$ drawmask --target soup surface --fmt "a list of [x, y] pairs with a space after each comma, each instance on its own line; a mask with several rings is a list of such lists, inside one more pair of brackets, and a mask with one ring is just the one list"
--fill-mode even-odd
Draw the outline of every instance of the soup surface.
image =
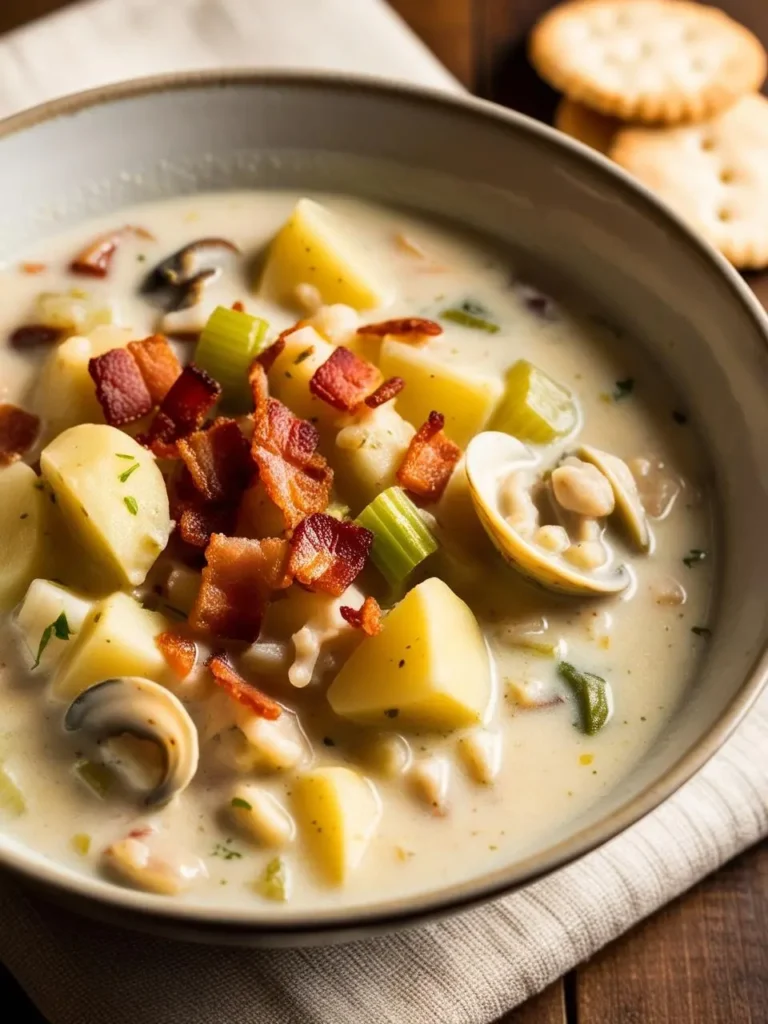
[[639, 761], [683, 698], [707, 639], [714, 559], [703, 452], [673, 393], [632, 343], [518, 280], [508, 258], [478, 240], [402, 213], [332, 196], [310, 201], [279, 192], [206, 195], [138, 207], [35, 246], [0, 274], [0, 503], [0, 662], [0, 828], [61, 865], [172, 900], [255, 908], [255, 912], [379, 902], [476, 877], [539, 850], [568, 832]]

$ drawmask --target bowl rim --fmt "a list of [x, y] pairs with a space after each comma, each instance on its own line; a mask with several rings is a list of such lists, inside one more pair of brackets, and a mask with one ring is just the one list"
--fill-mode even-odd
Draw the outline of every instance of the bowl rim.
[[[23, 850], [9, 849], [0, 833], [0, 865], [57, 894], [72, 906], [72, 898], [97, 904], [105, 911], [124, 912], [149, 929], [154, 922], [196, 928], [215, 941], [216, 933], [283, 936], [283, 945], [292, 936], [341, 932], [376, 931], [413, 924], [460, 911], [510, 893], [591, 852], [649, 814], [697, 773], [735, 731], [768, 682], [768, 643], [756, 655], [739, 690], [711, 728], [659, 778], [601, 820], [557, 842], [543, 855], [532, 855], [506, 868], [497, 868], [492, 879], [469, 881], [401, 898], [385, 906], [309, 909], [283, 917], [260, 915], [257, 908], [203, 906], [174, 901], [172, 897], [153, 897], [79, 874], [33, 850], [32, 863]], [[102, 105], [158, 93], [251, 86], [311, 88], [379, 95], [407, 105], [441, 110], [477, 122], [494, 123], [504, 131], [535, 137], [538, 143], [554, 151], [565, 149], [621, 190], [628, 199], [665, 223], [678, 244], [697, 255], [723, 276], [733, 296], [768, 345], [768, 315], [734, 268], [647, 188], [601, 154], [550, 127], [523, 114], [463, 92], [453, 92], [375, 77], [327, 71], [280, 70], [240, 68], [168, 73], [132, 79], [73, 93], [32, 107], [0, 121], [0, 140], [44, 123]]]

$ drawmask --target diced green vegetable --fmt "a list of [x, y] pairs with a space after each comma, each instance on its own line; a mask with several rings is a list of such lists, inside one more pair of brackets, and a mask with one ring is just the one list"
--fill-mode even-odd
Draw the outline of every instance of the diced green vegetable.
[[559, 675], [568, 683], [576, 698], [580, 711], [582, 728], [589, 736], [597, 733], [609, 720], [611, 713], [611, 694], [610, 685], [602, 678], [592, 673], [580, 671], [568, 662], [560, 662], [558, 666]]
[[248, 810], [252, 810], [252, 806], [247, 800], [238, 797], [234, 797], [231, 801], [231, 806], [234, 808], [238, 808]]
[[266, 346], [267, 322], [262, 318], [219, 305], [211, 314], [200, 336], [194, 355], [194, 362], [213, 376], [222, 386], [224, 403], [232, 409], [246, 409], [249, 403], [248, 370], [253, 360]]
[[77, 775], [97, 796], [104, 798], [114, 786], [115, 778], [113, 771], [105, 765], [82, 759], [76, 762], [74, 769]]
[[26, 801], [22, 792], [10, 772], [0, 764], [0, 811], [12, 816], [19, 816], [26, 811]]
[[573, 430], [577, 421], [577, 408], [572, 394], [564, 387], [526, 360], [519, 360], [507, 373], [505, 394], [493, 419], [491, 429], [505, 432], [525, 442], [540, 444], [549, 443]]
[[91, 836], [84, 833], [79, 833], [72, 836], [72, 845], [74, 849], [79, 855], [84, 857], [88, 855], [91, 845]]
[[499, 325], [491, 319], [487, 310], [479, 304], [471, 301], [466, 301], [455, 307], [450, 307], [439, 314], [440, 318], [470, 329], [482, 330], [491, 333], [497, 333], [500, 329]]
[[282, 857], [275, 857], [267, 864], [263, 876], [256, 883], [257, 891], [266, 898], [276, 901], [286, 901], [288, 897], [288, 877], [285, 863]]
[[374, 563], [388, 581], [394, 585], [403, 581], [417, 565], [437, 550], [437, 542], [421, 517], [417, 508], [401, 488], [395, 486], [383, 491], [357, 517], [357, 523], [373, 532], [374, 538], [371, 556]]

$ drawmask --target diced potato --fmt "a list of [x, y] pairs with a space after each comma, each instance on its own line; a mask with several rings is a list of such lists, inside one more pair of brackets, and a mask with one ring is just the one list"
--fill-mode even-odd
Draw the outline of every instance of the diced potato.
[[[43, 579], [34, 579], [30, 585], [17, 614], [16, 623], [21, 632], [29, 654], [28, 664], [34, 664], [45, 630], [63, 614], [66, 619], [67, 630], [74, 636], [79, 633], [92, 606], [91, 601], [56, 583]], [[50, 637], [40, 657], [39, 667], [42, 672], [50, 672], [69, 651], [75, 639], [64, 640], [56, 637], [55, 632]]]
[[[171, 524], [166, 486], [153, 455], [120, 430], [106, 425], [84, 424], [69, 429], [60, 435], [42, 451], [41, 470], [55, 494], [61, 514], [76, 537], [118, 583], [135, 586], [141, 583], [170, 538]], [[135, 467], [126, 480], [120, 480]]]
[[49, 518], [49, 496], [42, 491], [42, 482], [30, 467], [19, 461], [0, 470], [0, 611], [4, 611], [14, 606], [22, 597], [31, 580], [42, 571], [47, 549], [46, 536]]
[[262, 481], [258, 479], [245, 490], [240, 501], [235, 531], [235, 536], [259, 540], [272, 537], [280, 537], [287, 529], [286, 520], [281, 510], [269, 497]]
[[457, 745], [459, 755], [468, 774], [476, 783], [483, 785], [490, 785], [495, 779], [500, 769], [502, 748], [501, 737], [499, 733], [484, 729], [476, 729], [460, 738]]
[[384, 490], [397, 483], [396, 473], [415, 432], [413, 426], [398, 413], [390, 402], [374, 410], [362, 413], [355, 422], [341, 429], [336, 438], [336, 449], [331, 456], [335, 472], [335, 482], [339, 491], [349, 503], [354, 513], [358, 512]]
[[471, 610], [438, 578], [430, 578], [414, 588], [384, 619], [382, 631], [374, 637], [366, 637], [351, 655], [329, 688], [328, 699], [335, 713], [357, 722], [399, 729], [420, 729], [443, 730], [478, 724], [482, 721], [491, 696], [491, 671], [483, 634]]
[[92, 329], [102, 325], [112, 325], [114, 317], [111, 305], [79, 289], [72, 289], [67, 292], [44, 292], [39, 295], [36, 304], [35, 322], [74, 334], [88, 335]]
[[407, 774], [413, 794], [433, 815], [442, 816], [447, 812], [451, 771], [448, 759], [439, 755], [431, 755], [418, 759]]
[[167, 619], [159, 613], [146, 610], [128, 595], [118, 592], [95, 605], [85, 622], [79, 636], [71, 642], [72, 650], [60, 665], [53, 679], [53, 690], [56, 696], [65, 700], [72, 699], [89, 686], [107, 679], [120, 676], [141, 676], [165, 685], [173, 685], [174, 677], [156, 644], [156, 636], [171, 628]]
[[295, 824], [291, 815], [273, 795], [262, 787], [251, 783], [237, 783], [231, 792], [230, 813], [234, 822], [242, 831], [259, 845], [277, 848], [289, 844], [295, 836]]
[[365, 777], [346, 767], [321, 767], [298, 777], [292, 786], [298, 822], [307, 846], [320, 871], [330, 883], [341, 884], [358, 867], [377, 828], [381, 815], [381, 804], [375, 788]]
[[123, 347], [136, 335], [129, 329], [107, 326], [95, 328], [89, 337], [74, 335], [58, 345], [51, 353], [43, 367], [36, 393], [36, 410], [44, 422], [44, 438], [52, 438], [71, 426], [83, 423], [104, 423], [104, 417], [96, 396], [94, 383], [88, 371], [88, 363], [91, 358], [114, 348]]
[[475, 434], [483, 429], [503, 393], [502, 383], [498, 379], [468, 373], [464, 367], [452, 366], [437, 358], [426, 348], [419, 348], [387, 339], [381, 346], [380, 367], [385, 377], [398, 376], [406, 380], [406, 386], [397, 398], [396, 406], [401, 415], [417, 428], [425, 422], [433, 409], [445, 415], [445, 433], [463, 448]]
[[317, 288], [325, 304], [344, 303], [360, 311], [384, 305], [391, 300], [392, 289], [382, 270], [356, 237], [353, 226], [314, 201], [302, 197], [297, 203], [289, 218], [272, 241], [259, 287], [260, 293], [275, 301], [289, 305], [295, 304], [295, 290], [299, 285], [308, 284]]
[[312, 327], [304, 327], [287, 336], [284, 349], [271, 368], [269, 374], [270, 390], [273, 395], [288, 406], [295, 415], [315, 423], [328, 424], [337, 421], [342, 414], [328, 403], [316, 397], [309, 389], [309, 383], [316, 370], [334, 353], [335, 347], [325, 340]]

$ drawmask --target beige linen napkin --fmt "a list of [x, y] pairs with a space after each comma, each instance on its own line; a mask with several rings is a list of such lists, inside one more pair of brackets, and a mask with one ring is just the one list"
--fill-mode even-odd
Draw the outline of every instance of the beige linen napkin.
[[[337, 948], [270, 952], [193, 946], [119, 932], [87, 922], [24, 895], [12, 879], [0, 878], [0, 956], [53, 1024], [483, 1024], [500, 1016], [768, 832], [768, 698], [766, 694], [735, 735], [700, 774], [653, 814], [593, 854], [514, 895], [436, 925]], [[5, 113], [66, 91], [154, 71], [223, 65], [329, 66], [382, 74], [454, 89], [457, 84], [391, 14], [382, 0], [95, 0], [0, 40], [0, 110]]]

